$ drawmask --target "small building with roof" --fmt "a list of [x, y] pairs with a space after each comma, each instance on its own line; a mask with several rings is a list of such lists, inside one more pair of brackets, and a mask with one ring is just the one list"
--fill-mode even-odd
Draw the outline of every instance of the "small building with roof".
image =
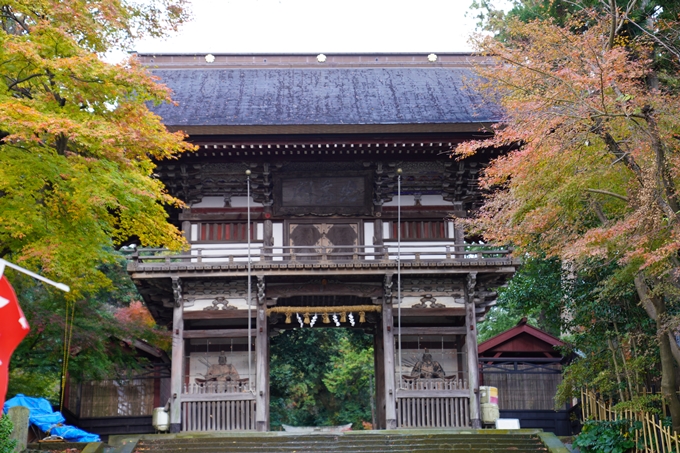
[[564, 352], [568, 345], [554, 336], [528, 324], [524, 317], [516, 326], [479, 344], [478, 349], [480, 369], [480, 379], [482, 385], [496, 387], [498, 391], [498, 401], [501, 418], [510, 418], [519, 419], [522, 428], [540, 428], [562, 436], [571, 435], [570, 407], [555, 408], [555, 397], [558, 385], [562, 382], [562, 368], [572, 355]]

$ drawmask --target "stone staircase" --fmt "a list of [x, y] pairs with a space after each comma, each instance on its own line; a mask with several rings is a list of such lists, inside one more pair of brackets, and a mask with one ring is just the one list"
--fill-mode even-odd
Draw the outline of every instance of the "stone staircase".
[[534, 453], [538, 452], [567, 453], [568, 451], [552, 433], [545, 433], [534, 430], [521, 430], [512, 432], [499, 430], [431, 431], [401, 431], [379, 431], [312, 434], [262, 433], [184, 433], [177, 435], [162, 435], [144, 436], [136, 442], [128, 442], [125, 448], [110, 450], [123, 453], [272, 453], [337, 452], [367, 453], [392, 452], [416, 452], [438, 453], [443, 452], [490, 453], [497, 452], [520, 453]]

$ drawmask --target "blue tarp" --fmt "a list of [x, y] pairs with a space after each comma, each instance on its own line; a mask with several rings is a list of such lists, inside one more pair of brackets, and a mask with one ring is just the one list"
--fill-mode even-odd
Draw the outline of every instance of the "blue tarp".
[[19, 406], [23, 406], [29, 408], [29, 422], [37, 427], [44, 432], [50, 432], [50, 434], [60, 436], [69, 441], [80, 442], [100, 442], [99, 435], [88, 433], [78, 428], [66, 425], [61, 425], [66, 421], [60, 412], [53, 412], [50, 403], [44, 398], [27, 397], [21, 393], [12, 398], [6, 401], [3, 408], [3, 412], [6, 413], [10, 407]]

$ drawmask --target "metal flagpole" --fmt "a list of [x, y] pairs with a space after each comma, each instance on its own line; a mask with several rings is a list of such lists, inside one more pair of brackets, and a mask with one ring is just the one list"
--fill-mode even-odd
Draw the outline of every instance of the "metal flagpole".
[[248, 337], [247, 341], [248, 345], [248, 360], [249, 390], [252, 391], [252, 362], [251, 339], [252, 341], [251, 332], [252, 325], [251, 312], [251, 263], [251, 224], [250, 201], [250, 179], [251, 171], [246, 169], [247, 183], [247, 261], [247, 296], [248, 318]]
[[5, 267], [9, 267], [32, 277], [38, 280], [42, 281], [66, 292], [70, 292], [70, 287], [64, 284], [55, 282], [39, 275], [22, 267], [9, 262], [3, 259], [0, 259], [0, 277], [3, 277]]
[[[402, 168], [397, 168], [398, 180], [398, 210], [397, 233], [398, 238], [397, 269], [397, 285], [398, 313], [398, 342], [399, 354], [398, 358], [399, 366], [399, 376], [402, 372], [402, 353], [401, 330], [401, 306], [402, 302], [401, 293], [401, 178]], [[402, 379], [399, 379], [399, 388], [402, 388]]]

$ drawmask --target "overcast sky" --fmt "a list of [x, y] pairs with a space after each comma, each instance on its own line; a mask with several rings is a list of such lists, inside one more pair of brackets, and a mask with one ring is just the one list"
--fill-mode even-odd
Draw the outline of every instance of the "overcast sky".
[[414, 1], [380, 0], [192, 0], [193, 21], [185, 25], [180, 33], [163, 40], [143, 40], [138, 43], [135, 50], [141, 53], [263, 53], [406, 52], [454, 52], [471, 50], [467, 42], [469, 34], [474, 30], [475, 20], [468, 11], [472, 0], [418, 0]]

